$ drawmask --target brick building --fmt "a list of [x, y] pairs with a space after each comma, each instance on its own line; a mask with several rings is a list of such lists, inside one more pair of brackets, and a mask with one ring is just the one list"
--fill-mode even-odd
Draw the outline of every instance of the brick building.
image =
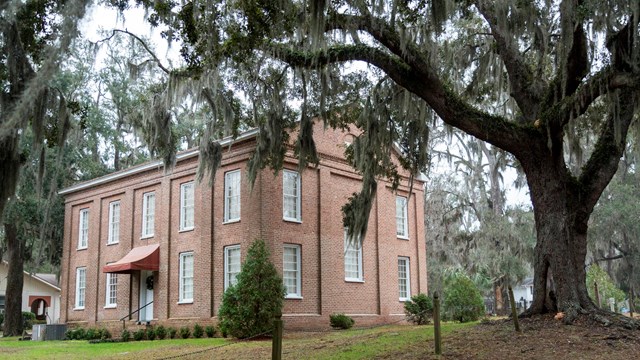
[[284, 308], [285, 325], [291, 328], [327, 327], [329, 315], [336, 312], [349, 313], [360, 325], [387, 322], [403, 318], [403, 300], [414, 294], [428, 291], [423, 218], [423, 184], [416, 180], [413, 196], [409, 196], [406, 175], [397, 192], [393, 192], [389, 184], [381, 180], [371, 213], [369, 230], [360, 249], [346, 246], [341, 210], [350, 195], [361, 188], [361, 179], [344, 159], [344, 149], [353, 138], [353, 134], [316, 125], [315, 136], [321, 163], [298, 174], [296, 161], [291, 151], [285, 159], [284, 170], [276, 175], [269, 168], [259, 173], [252, 190], [248, 184], [246, 166], [255, 146], [256, 131], [246, 132], [234, 140], [225, 139], [222, 163], [211, 186], [207, 180], [199, 183], [195, 180], [198, 157], [198, 149], [178, 153], [176, 166], [170, 174], [165, 174], [161, 162], [151, 162], [72, 186], [60, 192], [65, 198], [65, 229], [62, 268], [62, 322], [79, 325], [117, 327], [121, 318], [147, 305], [127, 319], [131, 324], [140, 321], [178, 325], [184, 322], [214, 323], [225, 287], [234, 282], [249, 245], [255, 238], [262, 238], [268, 244], [273, 262], [283, 276], [287, 292]]

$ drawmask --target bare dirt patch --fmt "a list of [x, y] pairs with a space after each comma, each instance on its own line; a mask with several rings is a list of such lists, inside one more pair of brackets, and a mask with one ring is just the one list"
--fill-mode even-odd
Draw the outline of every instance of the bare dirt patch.
[[[446, 337], [443, 342], [444, 349], [442, 359], [597, 359], [640, 359], [640, 331], [623, 329], [618, 327], [605, 327], [582, 317], [573, 325], [565, 325], [560, 321], [554, 319], [552, 314], [519, 320], [523, 333], [516, 334], [511, 320], [488, 321], [471, 328], [462, 329]], [[403, 355], [394, 357], [398, 359], [423, 358], [438, 358], [430, 354], [409, 351]]]

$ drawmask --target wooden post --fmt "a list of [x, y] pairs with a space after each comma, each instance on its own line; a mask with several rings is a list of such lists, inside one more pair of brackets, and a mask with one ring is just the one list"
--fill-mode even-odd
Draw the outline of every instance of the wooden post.
[[434, 292], [434, 327], [435, 349], [435, 354], [440, 355], [442, 354], [441, 339], [440, 315], [440, 302], [438, 292]]
[[282, 346], [283, 328], [282, 313], [277, 313], [274, 322], [274, 329], [272, 345], [272, 360], [281, 360], [282, 356]]
[[633, 287], [632, 287], [629, 292], [629, 307], [630, 317], [633, 318], [634, 316], [634, 309], [635, 311], [634, 304], [634, 300], [633, 295], [634, 297], [634, 292]]
[[601, 305], [599, 292], [597, 282], [594, 281], [594, 288], [595, 300], [598, 307], [601, 308], [602, 305]]
[[518, 317], [515, 301], [513, 291], [511, 285], [509, 285], [508, 288], [509, 295], [512, 315], [516, 332], [521, 332]]

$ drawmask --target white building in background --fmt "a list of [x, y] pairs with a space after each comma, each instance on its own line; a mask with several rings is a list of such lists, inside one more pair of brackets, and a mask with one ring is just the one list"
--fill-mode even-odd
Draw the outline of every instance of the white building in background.
[[[46, 320], [47, 324], [54, 324], [59, 322], [60, 316], [60, 302], [61, 290], [54, 274], [31, 274], [25, 271], [23, 275], [24, 281], [22, 299], [22, 312], [33, 312], [38, 320]], [[8, 269], [8, 264], [5, 260], [0, 263], [0, 313], [4, 313], [6, 298], [6, 292]]]
[[525, 278], [523, 282], [513, 288], [514, 298], [516, 302], [516, 307], [522, 310], [528, 308], [533, 300], [533, 277]]

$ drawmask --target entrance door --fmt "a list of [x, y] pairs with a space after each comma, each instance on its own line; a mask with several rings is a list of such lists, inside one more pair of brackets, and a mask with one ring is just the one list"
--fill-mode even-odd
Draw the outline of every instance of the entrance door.
[[[154, 276], [152, 271], [141, 271], [140, 276], [140, 302], [139, 307], [142, 307], [148, 304], [154, 300]], [[144, 322], [153, 320], [153, 303], [144, 308], [139, 311], [139, 321]]]

